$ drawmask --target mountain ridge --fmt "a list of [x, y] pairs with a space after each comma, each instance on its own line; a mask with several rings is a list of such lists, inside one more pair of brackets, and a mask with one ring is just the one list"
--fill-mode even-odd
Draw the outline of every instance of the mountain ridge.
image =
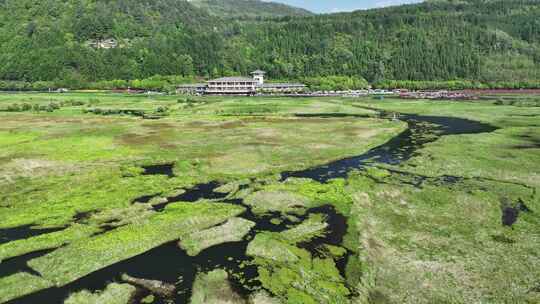
[[[87, 81], [148, 78], [154, 75], [172, 75], [210, 77], [245, 74], [260, 67], [273, 79], [302, 79], [306, 77], [344, 76], [365, 78], [372, 83], [384, 80], [436, 80], [523, 81], [540, 79], [540, 3], [532, 0], [499, 0], [439, 1], [347, 13], [316, 15], [301, 17], [219, 17], [184, 0], [76, 0], [68, 1], [0, 0], [0, 80], [49, 81], [66, 78]], [[104, 48], [100, 41], [110, 41]]]

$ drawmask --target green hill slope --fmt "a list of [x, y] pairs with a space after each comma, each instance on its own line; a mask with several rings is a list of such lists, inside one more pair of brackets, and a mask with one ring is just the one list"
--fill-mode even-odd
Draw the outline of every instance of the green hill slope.
[[[263, 68], [276, 77], [284, 75], [290, 77], [328, 75], [361, 75], [372, 81], [383, 79], [426, 80], [475, 79], [487, 81], [515, 81], [529, 79], [540, 79], [540, 2], [531, 0], [505, 0], [479, 1], [441, 1], [366, 11], [318, 16], [281, 22], [266, 22], [257, 26], [248, 26], [242, 35], [247, 46], [238, 49], [248, 49], [246, 62], [264, 62]], [[245, 65], [240, 61], [239, 66]]]
[[225, 17], [274, 17], [297, 16], [306, 16], [313, 15], [312, 13], [304, 9], [298, 8], [283, 4], [271, 2], [265, 2], [257, 0], [192, 0], [190, 3], [210, 13], [211, 15]]
[[[388, 79], [405, 80], [449, 80], [458, 79], [517, 82], [540, 79], [540, 3], [535, 0], [507, 0], [431, 1], [420, 4], [346, 13], [300, 17], [254, 18], [251, 12], [276, 16], [293, 9], [255, 1], [231, 0], [204, 0], [211, 8], [183, 0], [78, 0], [68, 1], [0, 0], [0, 80], [49, 81], [65, 78], [77, 82], [117, 79], [139, 79], [157, 75], [210, 76], [245, 74], [256, 68], [266, 69], [272, 78], [295, 79], [333, 75], [364, 77], [372, 82]], [[219, 10], [244, 11], [243, 18], [223, 17]], [[235, 7], [249, 1], [251, 10]], [[256, 9], [260, 5], [278, 9]], [[209, 3], [228, 3], [224, 6], [214, 6]]]
[[[199, 41], [212, 41], [221, 39], [221, 35], [213, 31], [220, 21], [183, 0], [126, 0], [106, 1], [78, 0], [70, 1], [54, 0], [44, 1], [22, 0], [0, 1], [0, 80], [25, 80], [29, 81], [77, 78], [88, 80], [119, 78], [135, 78], [155, 74], [180, 74], [184, 72], [193, 73], [193, 61], [197, 60], [200, 69], [205, 67], [205, 61], [216, 61], [222, 44], [211, 45], [207, 43], [201, 46]], [[113, 39], [114, 45], [102, 43]]]

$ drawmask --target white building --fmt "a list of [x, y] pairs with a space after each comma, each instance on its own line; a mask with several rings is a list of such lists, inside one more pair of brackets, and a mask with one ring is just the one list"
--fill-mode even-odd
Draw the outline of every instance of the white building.
[[193, 94], [230, 95], [254, 95], [258, 93], [280, 93], [284, 94], [291, 93], [299, 93], [305, 91], [306, 87], [304, 84], [294, 83], [265, 83], [265, 76], [266, 72], [259, 70], [250, 73], [254, 76], [252, 78], [242, 77], [225, 77], [211, 80], [204, 84], [197, 84], [181, 85], [177, 87], [177, 93], [182, 94]]
[[206, 94], [228, 94], [251, 95], [255, 95], [258, 81], [253, 78], [237, 77], [225, 77], [208, 81], [207, 84]]
[[264, 84], [264, 79], [266, 72], [259, 70], [257, 70], [251, 73], [252, 76], [253, 74], [253, 79], [256, 80], [258, 85], [260, 86]]

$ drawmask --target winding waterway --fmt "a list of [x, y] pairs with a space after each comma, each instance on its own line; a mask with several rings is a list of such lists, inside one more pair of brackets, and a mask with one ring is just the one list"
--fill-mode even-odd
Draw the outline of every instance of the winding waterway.
[[[229, 201], [225, 200], [226, 203], [241, 204], [248, 209], [241, 217], [255, 222], [257, 226], [242, 241], [218, 245], [205, 250], [195, 257], [190, 257], [173, 242], [155, 248], [145, 253], [100, 270], [63, 287], [47, 289], [10, 302], [11, 304], [60, 303], [71, 293], [84, 289], [93, 291], [104, 289], [109, 282], [119, 281], [122, 272], [134, 277], [161, 281], [175, 284], [179, 292], [174, 300], [177, 304], [189, 302], [192, 287], [196, 274], [200, 271], [208, 271], [218, 268], [223, 268], [235, 273], [243, 274], [245, 281], [241, 282], [233, 277], [231, 282], [236, 291], [243, 295], [248, 295], [251, 289], [258, 286], [258, 282], [253, 279], [258, 275], [255, 266], [242, 267], [239, 265], [252, 260], [246, 254], [247, 245], [257, 231], [283, 231], [292, 223], [284, 222], [275, 226], [271, 220], [280, 218], [282, 214], [276, 213], [261, 217], [256, 216], [241, 200]], [[289, 177], [310, 178], [323, 183], [334, 178], [346, 177], [351, 170], [360, 170], [367, 165], [380, 163], [396, 165], [412, 157], [425, 145], [447, 135], [474, 134], [495, 131], [495, 127], [475, 121], [457, 118], [402, 114], [399, 119], [408, 123], [408, 129], [384, 144], [360, 155], [340, 160], [305, 170], [281, 173], [283, 181]], [[322, 213], [328, 216], [329, 232], [326, 238], [318, 238], [310, 242], [302, 244], [302, 247], [314, 252], [317, 245], [326, 244], [340, 245], [347, 230], [346, 217], [336, 213], [332, 206], [328, 205], [308, 210], [301, 220], [313, 213]], [[203, 198], [219, 201], [227, 196], [213, 192], [220, 185], [214, 182], [197, 186], [175, 198], [170, 198], [168, 203], [179, 201], [195, 202]], [[347, 256], [336, 262], [343, 275]], [[163, 210], [166, 204], [156, 207], [157, 212]], [[21, 267], [15, 258], [11, 264]], [[158, 299], [157, 303], [167, 303], [165, 299]], [[139, 298], [149, 293], [142, 292]], [[145, 173], [151, 173], [151, 169], [147, 169]], [[28, 270], [22, 266], [21, 271]]]
[[360, 169], [371, 163], [380, 163], [396, 165], [411, 158], [426, 144], [436, 141], [442, 136], [453, 135], [488, 133], [498, 129], [493, 126], [475, 121], [460, 118], [431, 116], [423, 116], [411, 114], [400, 114], [400, 120], [405, 121], [408, 125], [407, 129], [386, 143], [363, 154], [356, 156], [339, 160], [328, 164], [299, 171], [287, 172], [282, 173], [282, 179], [285, 180], [290, 177], [310, 178], [323, 183], [331, 179], [346, 177], [349, 172]]

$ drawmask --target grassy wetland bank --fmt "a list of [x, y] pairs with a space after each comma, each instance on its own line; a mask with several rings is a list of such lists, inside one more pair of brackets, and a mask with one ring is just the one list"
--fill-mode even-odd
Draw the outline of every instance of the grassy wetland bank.
[[505, 96], [473, 102], [417, 101], [332, 98], [260, 98], [155, 96], [94, 93], [61, 94], [0, 94], [0, 303], [253, 303], [540, 303], [540, 99], [536, 96]]

